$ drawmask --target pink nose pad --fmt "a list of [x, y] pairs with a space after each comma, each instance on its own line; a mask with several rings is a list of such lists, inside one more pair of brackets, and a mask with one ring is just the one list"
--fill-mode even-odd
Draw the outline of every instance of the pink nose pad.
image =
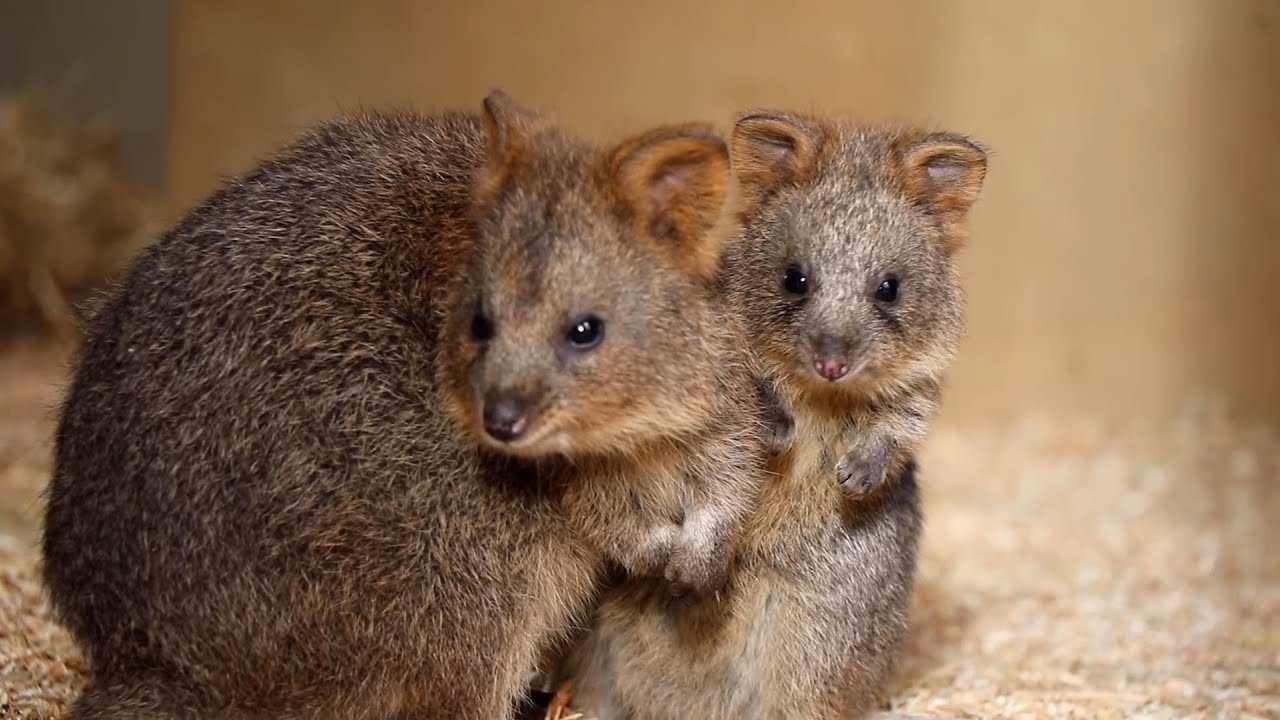
[[814, 364], [816, 370], [820, 376], [831, 381], [835, 381], [843, 377], [849, 370], [847, 362], [842, 359], [823, 359], [821, 360], [816, 360]]

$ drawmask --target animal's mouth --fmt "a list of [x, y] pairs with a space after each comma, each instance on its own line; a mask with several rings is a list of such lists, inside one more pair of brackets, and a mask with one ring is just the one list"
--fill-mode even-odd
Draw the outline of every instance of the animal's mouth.
[[809, 358], [799, 360], [801, 374], [822, 385], [833, 386], [857, 383], [868, 374], [871, 363], [870, 355], [864, 354], [847, 360], [843, 359], [834, 360], [818, 358], [809, 353], [803, 353], [802, 357]]
[[835, 379], [826, 378], [816, 369], [812, 360], [807, 358], [800, 360], [793, 365], [792, 377], [797, 389], [814, 401], [821, 403], [829, 403], [834, 407], [843, 407], [865, 394], [873, 391], [877, 384], [878, 370], [872, 358], [862, 356], [852, 360], [853, 364], [843, 375]]
[[559, 427], [550, 408], [543, 407], [533, 409], [511, 423], [506, 432], [495, 432], [485, 421], [482, 414], [478, 419], [479, 433], [488, 446], [500, 452], [512, 455], [531, 458], [545, 456], [559, 453], [564, 442], [562, 438], [564, 434]]

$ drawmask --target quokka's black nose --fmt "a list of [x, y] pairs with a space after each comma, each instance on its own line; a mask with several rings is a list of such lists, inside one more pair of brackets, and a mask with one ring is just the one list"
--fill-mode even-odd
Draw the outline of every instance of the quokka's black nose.
[[495, 396], [486, 399], [483, 411], [483, 421], [486, 432], [493, 438], [502, 442], [510, 442], [520, 437], [526, 428], [527, 424], [527, 412], [526, 403], [517, 398], [509, 396]]

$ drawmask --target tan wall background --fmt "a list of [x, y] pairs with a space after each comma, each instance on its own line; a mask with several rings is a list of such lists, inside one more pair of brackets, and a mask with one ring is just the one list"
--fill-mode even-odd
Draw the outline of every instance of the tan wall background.
[[174, 208], [194, 202], [214, 187], [218, 176], [239, 172], [305, 125], [356, 106], [475, 107], [488, 88], [501, 85], [526, 103], [548, 109], [589, 135], [606, 136], [667, 120], [700, 119], [725, 123], [737, 108], [760, 105], [817, 109], [860, 117], [925, 122], [971, 133], [995, 149], [987, 190], [975, 213], [973, 240], [963, 259], [970, 297], [970, 333], [953, 377], [947, 412], [956, 419], [1026, 412], [1087, 413], [1119, 418], [1173, 414], [1197, 391], [1224, 391], [1245, 414], [1280, 417], [1280, 3], [1269, 0], [970, 0], [965, 1], [735, 0], [630, 3], [500, 0], [375, 1], [315, 0], [180, 0], [176, 6], [169, 170]]

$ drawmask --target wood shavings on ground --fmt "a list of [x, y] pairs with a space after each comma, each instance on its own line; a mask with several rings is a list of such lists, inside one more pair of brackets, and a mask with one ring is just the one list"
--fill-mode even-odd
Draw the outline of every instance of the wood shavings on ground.
[[939, 432], [926, 456], [927, 533], [916, 600], [916, 638], [896, 706], [906, 711], [960, 717], [1111, 718], [1280, 718], [1280, 469], [1280, 440], [1272, 430], [1232, 422], [1224, 407], [1195, 407], [1174, 424], [1115, 432], [1096, 424], [1028, 421], [1006, 429]]
[[51, 720], [64, 716], [64, 711], [83, 686], [86, 668], [70, 636], [52, 620], [47, 600], [39, 583], [35, 560], [29, 557], [0, 567], [0, 717], [28, 720]]
[[[1041, 718], [1088, 719], [1280, 718], [1280, 437], [1271, 429], [1233, 421], [1225, 409], [1206, 403], [1172, 423], [1107, 427], [1098, 423], [1030, 419], [995, 427], [941, 427], [934, 436], [924, 458], [927, 527], [915, 600], [916, 631], [892, 709], [897, 718]], [[83, 682], [84, 665], [65, 632], [53, 623], [38, 583], [35, 546], [40, 490], [48, 471], [49, 397], [11, 404], [16, 392], [0, 396], [0, 718], [58, 719]], [[0, 386], [9, 390], [14, 366], [0, 364]], [[58, 374], [35, 381], [50, 389]]]

